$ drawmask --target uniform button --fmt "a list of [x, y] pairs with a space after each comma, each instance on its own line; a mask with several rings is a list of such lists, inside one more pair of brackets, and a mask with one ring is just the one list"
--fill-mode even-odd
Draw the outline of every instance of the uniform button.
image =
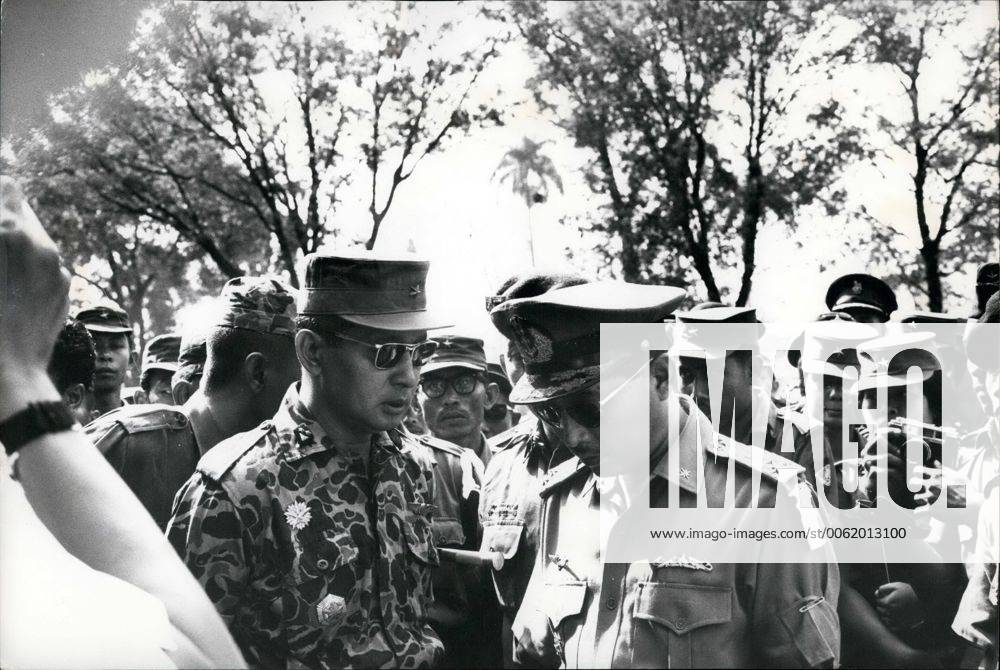
[[327, 560], [325, 559], [319, 559], [317, 562], [317, 566], [320, 570], [324, 570], [328, 568], [329, 564]]
[[618, 607], [618, 602], [615, 597], [611, 596], [606, 601], [606, 608], [609, 610], [614, 610]]
[[384, 510], [379, 509], [377, 514], [377, 518], [380, 522], [381, 521], [385, 519], [385, 514]]

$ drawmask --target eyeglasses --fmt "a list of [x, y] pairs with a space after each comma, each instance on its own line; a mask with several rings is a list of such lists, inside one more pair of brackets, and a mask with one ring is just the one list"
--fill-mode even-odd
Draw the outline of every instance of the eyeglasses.
[[421, 389], [426, 396], [433, 399], [442, 397], [447, 391], [449, 386], [459, 395], [470, 395], [475, 388], [478, 382], [485, 381], [483, 377], [475, 374], [464, 374], [449, 378], [444, 378], [438, 377], [425, 379], [420, 382]]
[[438, 343], [430, 340], [414, 344], [396, 343], [390, 343], [374, 344], [351, 338], [338, 333], [328, 333], [334, 337], [363, 345], [374, 350], [373, 363], [376, 369], [383, 370], [391, 369], [400, 363], [405, 354], [409, 354], [413, 367], [422, 367], [437, 349]]
[[538, 418], [554, 428], [563, 428], [565, 421], [564, 417], [567, 415], [584, 428], [592, 429], [600, 426], [600, 402], [589, 402], [588, 403], [576, 404], [562, 407], [553, 403], [544, 403], [528, 405], [530, 409]]

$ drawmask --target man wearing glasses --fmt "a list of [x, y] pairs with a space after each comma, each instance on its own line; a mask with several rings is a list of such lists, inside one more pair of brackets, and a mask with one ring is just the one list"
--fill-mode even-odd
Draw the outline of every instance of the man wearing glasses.
[[300, 292], [295, 347], [302, 372], [301, 383], [291, 385], [276, 415], [253, 430], [220, 443], [202, 458], [195, 474], [178, 495], [168, 535], [225, 620], [251, 667], [414, 667], [436, 665], [443, 655], [443, 644], [428, 622], [432, 573], [439, 560], [431, 532], [435, 496], [432, 459], [427, 449], [399, 429], [418, 382], [420, 369], [437, 346], [426, 339], [427, 330], [447, 325], [426, 308], [425, 282], [429, 263], [411, 258], [385, 258], [369, 253], [353, 256], [311, 254], [306, 259], [305, 288]]
[[[433, 529], [436, 546], [440, 548], [476, 550], [481, 533], [478, 520], [478, 508], [485, 461], [489, 459], [490, 451], [482, 432], [485, 409], [493, 405], [497, 395], [497, 386], [488, 380], [484, 344], [481, 339], [451, 334], [432, 338], [438, 346], [421, 370], [417, 397], [430, 435], [422, 435], [418, 439], [431, 450], [436, 464], [434, 472], [435, 486]], [[431, 621], [446, 646], [446, 667], [491, 667], [499, 664], [499, 614], [493, 606], [492, 587], [487, 590], [484, 571], [478, 567], [461, 565], [449, 561], [441, 564], [433, 578], [434, 603], [431, 609]]]
[[[714, 563], [716, 556], [665, 555], [631, 563], [602, 562], [601, 542], [610, 542], [616, 527], [602, 540], [602, 497], [613, 510], [617, 498], [619, 520], [629, 511], [620, 479], [601, 470], [601, 407], [614, 400], [621, 386], [601, 390], [600, 324], [607, 323], [657, 323], [670, 314], [685, 295], [682, 289], [615, 282], [598, 282], [551, 291], [539, 297], [505, 302], [490, 312], [495, 326], [518, 346], [526, 372], [513, 387], [512, 402], [524, 404], [551, 427], [574, 457], [549, 471], [542, 485], [541, 538], [537, 562], [512, 630], [516, 661], [532, 667], [836, 667], [840, 639], [835, 610], [839, 581], [835, 565], [811, 563]], [[717, 437], [693, 401], [681, 408], [677, 443], [670, 439], [668, 404], [674, 396], [668, 384], [668, 357], [652, 355], [649, 360], [650, 474], [645, 492], [651, 508], [666, 507], [667, 449], [676, 451], [680, 464], [680, 507], [688, 507], [696, 490], [698, 445], [703, 446], [704, 488], [711, 501], [725, 494], [729, 462], [736, 462], [736, 491], [750, 492], [751, 447]], [[777, 488], [776, 468], [802, 469], [781, 457], [759, 450], [762, 495], [794, 494], [802, 489]], [[623, 364], [604, 362], [617, 378]], [[734, 509], [737, 516], [747, 500], [736, 500]], [[794, 515], [794, 502], [782, 500]], [[640, 359], [653, 352], [639, 351]], [[623, 367], [631, 369], [634, 356]]]

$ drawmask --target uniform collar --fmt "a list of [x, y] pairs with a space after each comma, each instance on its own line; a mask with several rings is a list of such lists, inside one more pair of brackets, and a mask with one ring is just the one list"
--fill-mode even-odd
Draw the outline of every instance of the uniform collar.
[[[275, 428], [280, 432], [290, 432], [293, 438], [288, 445], [287, 460], [294, 460], [337, 447], [333, 440], [315, 419], [299, 397], [299, 384], [295, 383], [289, 387], [273, 420]], [[387, 432], [383, 431], [372, 435], [372, 447], [384, 447], [393, 452], [399, 452], [399, 447]]]
[[[714, 439], [714, 431], [710, 422], [693, 402], [688, 404], [689, 412], [680, 428], [678, 444], [669, 446], [652, 470], [652, 476], [661, 478], [675, 484], [692, 494], [697, 494], [697, 477], [698, 457], [704, 448], [708, 447]], [[678, 477], [669, 472], [668, 461], [670, 449], [677, 449], [678, 457]]]

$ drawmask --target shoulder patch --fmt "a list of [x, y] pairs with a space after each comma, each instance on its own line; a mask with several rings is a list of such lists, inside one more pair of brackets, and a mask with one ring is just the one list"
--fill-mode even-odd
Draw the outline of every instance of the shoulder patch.
[[582, 474], [591, 472], [581, 460], [574, 456], [562, 463], [550, 469], [542, 481], [540, 493], [540, 497], [544, 498], [551, 494], [562, 485], [574, 480]]
[[803, 467], [780, 455], [739, 442], [716, 433], [714, 441], [706, 445], [706, 452], [735, 461], [738, 464], [752, 470], [758, 470], [771, 479], [777, 481], [782, 470], [791, 470], [798, 476], [806, 471]]
[[529, 439], [534, 433], [537, 426], [537, 422], [531, 421], [523, 421], [507, 430], [488, 439], [487, 444], [490, 450], [494, 453], [499, 452], [520, 444]]
[[227, 474], [243, 455], [260, 442], [272, 425], [270, 421], [265, 421], [257, 427], [249, 431], [232, 436], [216, 445], [203, 455], [197, 464], [197, 471], [218, 482]]
[[413, 436], [421, 443], [434, 450], [441, 451], [460, 457], [465, 449], [448, 441], [428, 435]]

